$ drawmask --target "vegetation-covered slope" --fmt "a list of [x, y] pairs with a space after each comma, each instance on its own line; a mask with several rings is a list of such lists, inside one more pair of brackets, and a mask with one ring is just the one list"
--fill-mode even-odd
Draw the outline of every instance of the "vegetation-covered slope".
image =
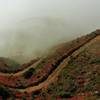
[[[0, 94], [1, 100], [11, 99], [18, 100], [68, 100], [95, 100], [99, 100], [100, 96], [100, 71], [99, 73], [100, 67], [100, 30], [96, 30], [96, 31], [72, 41], [61, 45], [51, 54], [50, 54], [43, 58], [37, 61], [38, 60], [33, 60], [30, 62], [19, 66], [18, 69], [16, 65], [14, 70], [11, 69], [11, 67], [14, 67], [12, 63], [12, 66], [7, 66], [6, 72], [3, 69], [3, 66], [0, 66], [2, 69], [0, 73]], [[5, 64], [7, 64], [6, 61]]]

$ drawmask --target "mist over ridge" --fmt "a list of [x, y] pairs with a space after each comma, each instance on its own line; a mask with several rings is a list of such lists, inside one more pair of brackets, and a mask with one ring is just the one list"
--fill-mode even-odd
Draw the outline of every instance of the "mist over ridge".
[[42, 0], [37, 2], [36, 0], [13, 0], [15, 1], [11, 0], [5, 1], [7, 0], [1, 0], [0, 3], [0, 23], [1, 21], [0, 28], [0, 56], [3, 57], [8, 57], [22, 63], [33, 58], [43, 55], [46, 51], [48, 52], [52, 47], [57, 45], [66, 41], [66, 42], [76, 38], [83, 35], [87, 34], [95, 30], [100, 28], [100, 22], [99, 24], [100, 15], [99, 11], [100, 5], [100, 1], [98, 0], [93, 1], [93, 0], [87, 0], [82, 1], [78, 0], [75, 1], [71, 0], [62, 0], [64, 1], [58, 0]]

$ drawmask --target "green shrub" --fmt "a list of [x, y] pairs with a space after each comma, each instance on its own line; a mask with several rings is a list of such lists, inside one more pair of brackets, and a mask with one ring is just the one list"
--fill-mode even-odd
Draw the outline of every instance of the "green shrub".
[[72, 93], [70, 92], [62, 91], [58, 93], [57, 96], [59, 96], [63, 98], [68, 98], [72, 96]]
[[92, 61], [91, 62], [92, 64], [96, 63], [100, 63], [100, 58], [96, 58]]
[[27, 79], [30, 78], [34, 73], [35, 75], [35, 69], [34, 68], [30, 68], [29, 70], [24, 73], [24, 77]]

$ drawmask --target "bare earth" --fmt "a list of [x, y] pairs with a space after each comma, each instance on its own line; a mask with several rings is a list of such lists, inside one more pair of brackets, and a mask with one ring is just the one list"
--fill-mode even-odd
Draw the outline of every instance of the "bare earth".
[[[47, 55], [44, 59], [44, 57], [37, 60], [33, 60], [27, 64], [22, 65], [18, 66], [19, 65], [14, 62], [9, 64], [9, 59], [7, 62], [3, 57], [3, 61], [1, 58], [0, 65], [0, 100], [100, 100], [100, 30], [96, 30], [96, 31], [72, 41], [61, 45], [51, 54]], [[13, 67], [13, 69], [10, 68]]]

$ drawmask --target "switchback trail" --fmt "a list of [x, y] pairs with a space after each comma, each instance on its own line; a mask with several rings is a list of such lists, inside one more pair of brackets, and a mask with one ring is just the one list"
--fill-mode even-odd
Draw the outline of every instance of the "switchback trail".
[[[6, 73], [0, 72], [0, 85], [6, 87], [15, 95], [19, 93], [21, 94], [19, 95], [17, 95], [17, 97], [21, 97], [21, 96], [26, 94], [24, 93], [30, 94], [35, 91], [39, 90], [47, 86], [54, 81], [55, 77], [56, 79], [57, 77], [61, 71], [68, 63], [71, 58], [70, 57], [71, 55], [76, 56], [80, 53], [82, 49], [90, 44], [96, 40], [100, 40], [100, 30], [95, 30], [97, 31], [93, 32], [92, 33], [77, 39], [68, 44], [66, 44], [66, 43], [61, 46], [61, 48], [58, 48], [54, 53], [39, 61], [38, 61], [36, 65], [30, 66], [20, 71], [13, 73]], [[33, 74], [33, 71], [36, 70], [35, 74]], [[42, 66], [38, 68], [39, 65], [41, 65]], [[31, 72], [31, 76], [30, 74]], [[28, 75], [30, 76], [27, 76]]]

